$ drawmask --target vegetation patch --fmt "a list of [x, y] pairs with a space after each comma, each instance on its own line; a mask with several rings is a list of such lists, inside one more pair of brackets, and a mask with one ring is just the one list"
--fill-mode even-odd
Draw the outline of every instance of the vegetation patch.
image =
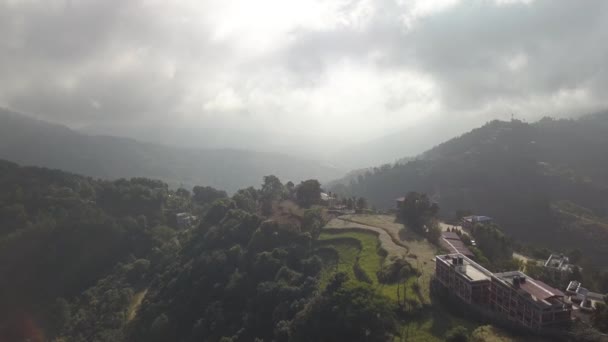
[[407, 308], [420, 307], [421, 301], [414, 288], [413, 284], [418, 282], [415, 270], [402, 283], [385, 281], [384, 275], [392, 269], [398, 268], [403, 262], [396, 261], [400, 265], [394, 266], [395, 259], [387, 260], [384, 251], [380, 246], [377, 234], [357, 229], [348, 230], [344, 229], [337, 230], [325, 229], [319, 238], [318, 243], [321, 247], [316, 250], [320, 257], [324, 258], [321, 254], [330, 254], [325, 249], [330, 248], [338, 254], [338, 263], [325, 263], [321, 278], [321, 287], [327, 286], [327, 281], [335, 272], [344, 272], [354, 279], [370, 284], [385, 296], [397, 303], [402, 303], [406, 300], [410, 301], [404, 305]]
[[148, 290], [147, 288], [137, 293], [133, 296], [131, 303], [127, 312], [127, 321], [131, 321], [135, 317], [140, 306]]
[[[330, 222], [323, 231], [326, 232], [332, 232], [338, 229], [351, 231], [347, 228], [340, 228], [341, 224], [359, 225], [360, 229], [376, 229], [387, 233], [394, 241], [395, 237], [400, 241], [400, 246], [392, 246], [399, 248], [400, 254], [393, 249], [388, 252], [388, 260], [384, 260], [384, 267], [390, 267], [390, 262], [394, 256], [403, 257], [419, 273], [417, 277], [408, 278], [408, 283], [405, 290], [401, 287], [402, 294], [397, 296], [397, 285], [393, 284], [391, 285], [381, 284], [381, 290], [387, 295], [396, 299], [399, 297], [402, 301], [404, 297], [403, 291], [409, 291], [405, 293], [406, 298], [419, 296], [411, 290], [411, 285], [416, 281], [421, 296], [419, 301], [422, 303], [430, 303], [430, 297], [429, 286], [431, 277], [434, 273], [434, 257], [438, 252], [438, 248], [424, 239], [424, 238], [413, 230], [401, 223], [397, 222], [394, 215], [347, 215], [339, 219], [335, 219]], [[326, 229], [330, 227], [333, 229]]]

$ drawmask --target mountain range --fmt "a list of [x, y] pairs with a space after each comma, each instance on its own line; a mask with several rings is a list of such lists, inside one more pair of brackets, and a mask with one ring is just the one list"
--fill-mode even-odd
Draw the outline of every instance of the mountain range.
[[291, 180], [296, 183], [304, 179], [313, 178], [326, 181], [341, 176], [344, 171], [324, 163], [277, 153], [270, 153], [231, 149], [202, 149], [175, 147], [138, 141], [132, 139], [109, 136], [84, 134], [64, 126], [36, 119], [4, 109], [0, 109], [0, 159], [5, 159], [25, 165], [29, 165], [60, 169], [97, 178], [111, 179], [137, 177], [145, 177], [163, 180], [173, 187], [183, 187], [190, 188], [194, 185], [208, 185], [232, 192], [244, 187], [260, 184], [263, 176], [273, 174], [285, 181]]

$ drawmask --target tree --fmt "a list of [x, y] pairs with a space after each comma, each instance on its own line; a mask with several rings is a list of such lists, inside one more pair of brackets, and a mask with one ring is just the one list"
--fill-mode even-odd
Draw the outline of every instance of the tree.
[[593, 326], [604, 333], [608, 333], [608, 295], [604, 299], [605, 303], [600, 303], [596, 304], [596, 309], [593, 314], [592, 319]]
[[289, 199], [293, 199], [295, 195], [295, 185], [292, 181], [288, 181], [285, 186], [287, 194], [287, 196]]
[[168, 330], [169, 330], [169, 320], [166, 314], [163, 313], [156, 317], [156, 318], [153, 322], [150, 328], [152, 335], [156, 341], [167, 341], [170, 334]]
[[466, 342], [469, 340], [469, 336], [468, 331], [465, 327], [461, 326], [456, 326], [448, 331], [445, 336], [445, 340], [448, 342]]
[[346, 207], [350, 210], [354, 209], [354, 202], [352, 198], [349, 198], [344, 200], [345, 202]]
[[323, 218], [322, 211], [318, 208], [311, 209], [307, 209], [304, 213], [302, 221], [302, 226], [301, 230], [304, 232], [310, 232], [313, 238], [316, 239], [319, 235], [324, 224], [324, 220]]
[[274, 200], [280, 198], [284, 191], [284, 187], [279, 178], [273, 175], [264, 176], [263, 181], [261, 192], [263, 198]]
[[511, 240], [506, 237], [498, 225], [494, 224], [476, 224], [472, 229], [472, 233], [480, 249], [489, 260], [493, 262], [504, 260], [511, 260], [513, 249]]
[[212, 202], [218, 199], [224, 198], [228, 197], [226, 191], [218, 190], [212, 187], [206, 186], [205, 187], [199, 186], [195, 186], [193, 189], [193, 200], [200, 205], [204, 205]]
[[388, 340], [397, 330], [394, 304], [386, 297], [379, 293], [372, 287], [366, 284], [345, 281], [343, 273], [339, 278], [333, 278], [324, 292], [309, 305], [294, 321], [292, 327], [292, 333], [293, 341], [317, 341], [321, 342], [338, 341], [372, 341], [383, 342]]
[[257, 208], [257, 204], [256, 199], [252, 196], [250, 192], [244, 190], [240, 190], [234, 194], [232, 198], [237, 208], [251, 213], [255, 212]]
[[357, 208], [358, 209], [362, 210], [367, 209], [368, 205], [367, 200], [365, 198], [361, 197], [360, 196], [357, 200], [356, 204]]
[[25, 209], [22, 204], [17, 203], [4, 207], [0, 208], [0, 233], [7, 233], [12, 232], [20, 228], [25, 228], [27, 221], [27, 214]]
[[235, 205], [233, 201], [229, 199], [226, 198], [222, 199], [215, 200], [205, 215], [205, 222], [211, 224], [215, 224], [219, 223], [230, 209], [234, 209]]
[[176, 195], [181, 197], [184, 198], [189, 199], [191, 197], [191, 193], [187, 189], [181, 188], [180, 188], [176, 190]]
[[471, 246], [472, 244], [472, 242], [469, 235], [465, 233], [460, 236], [463, 243], [467, 246]]
[[426, 236], [429, 241], [436, 244], [438, 243], [442, 233], [442, 231], [438, 224], [435, 222], [429, 222], [428, 226], [427, 227]]
[[430, 201], [427, 195], [415, 192], [409, 192], [399, 210], [400, 217], [404, 222], [404, 223], [414, 230], [420, 233], [424, 233], [424, 227], [438, 212], [439, 208], [437, 204]]
[[297, 186], [296, 191], [296, 198], [299, 204], [304, 207], [310, 207], [311, 205], [319, 203], [320, 199], [321, 191], [321, 187], [320, 182], [314, 179], [310, 179], [302, 182]]
[[270, 215], [272, 212], [272, 208], [273, 202], [281, 198], [285, 191], [284, 187], [279, 178], [273, 175], [264, 176], [263, 181], [261, 192], [261, 207], [263, 215]]
[[582, 256], [582, 251], [581, 253], [580, 249], [572, 249], [567, 253], [570, 263], [576, 264], [577, 263], [581, 260]]

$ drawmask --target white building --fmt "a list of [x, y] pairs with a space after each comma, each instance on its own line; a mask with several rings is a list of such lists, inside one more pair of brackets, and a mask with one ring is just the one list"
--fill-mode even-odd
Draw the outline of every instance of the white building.
[[178, 228], [181, 229], [187, 229], [192, 227], [196, 224], [197, 218], [197, 217], [186, 212], [182, 212], [184, 213], [180, 213], [176, 214], [176, 219]]
[[578, 281], [571, 281], [566, 289], [566, 293], [570, 296], [570, 300], [574, 303], [578, 304], [581, 310], [587, 311], [591, 311], [595, 309], [597, 303], [604, 303], [604, 295], [597, 293], [592, 292], [582, 286], [582, 284]]

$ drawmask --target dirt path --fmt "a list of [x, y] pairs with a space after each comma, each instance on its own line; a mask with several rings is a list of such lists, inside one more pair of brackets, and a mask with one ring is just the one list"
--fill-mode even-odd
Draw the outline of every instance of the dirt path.
[[129, 307], [127, 314], [127, 321], [131, 321], [135, 317], [140, 306], [143, 300], [143, 299], [147, 293], [148, 289], [147, 288], [135, 294]]
[[377, 234], [383, 249], [387, 251], [389, 258], [393, 256], [400, 257], [406, 257], [409, 251], [408, 248], [400, 243], [396, 243], [393, 238], [388, 233], [388, 232], [381, 228], [363, 224], [340, 218], [333, 218], [325, 227], [325, 229], [359, 229], [373, 232]]
[[387, 227], [377, 226], [368, 225], [346, 217], [340, 217], [341, 220], [365, 226], [371, 228], [377, 228], [381, 229], [387, 233], [393, 242], [395, 244], [404, 248], [409, 252], [409, 247], [404, 243], [403, 243], [399, 237], [399, 231], [395, 229], [388, 229]]

